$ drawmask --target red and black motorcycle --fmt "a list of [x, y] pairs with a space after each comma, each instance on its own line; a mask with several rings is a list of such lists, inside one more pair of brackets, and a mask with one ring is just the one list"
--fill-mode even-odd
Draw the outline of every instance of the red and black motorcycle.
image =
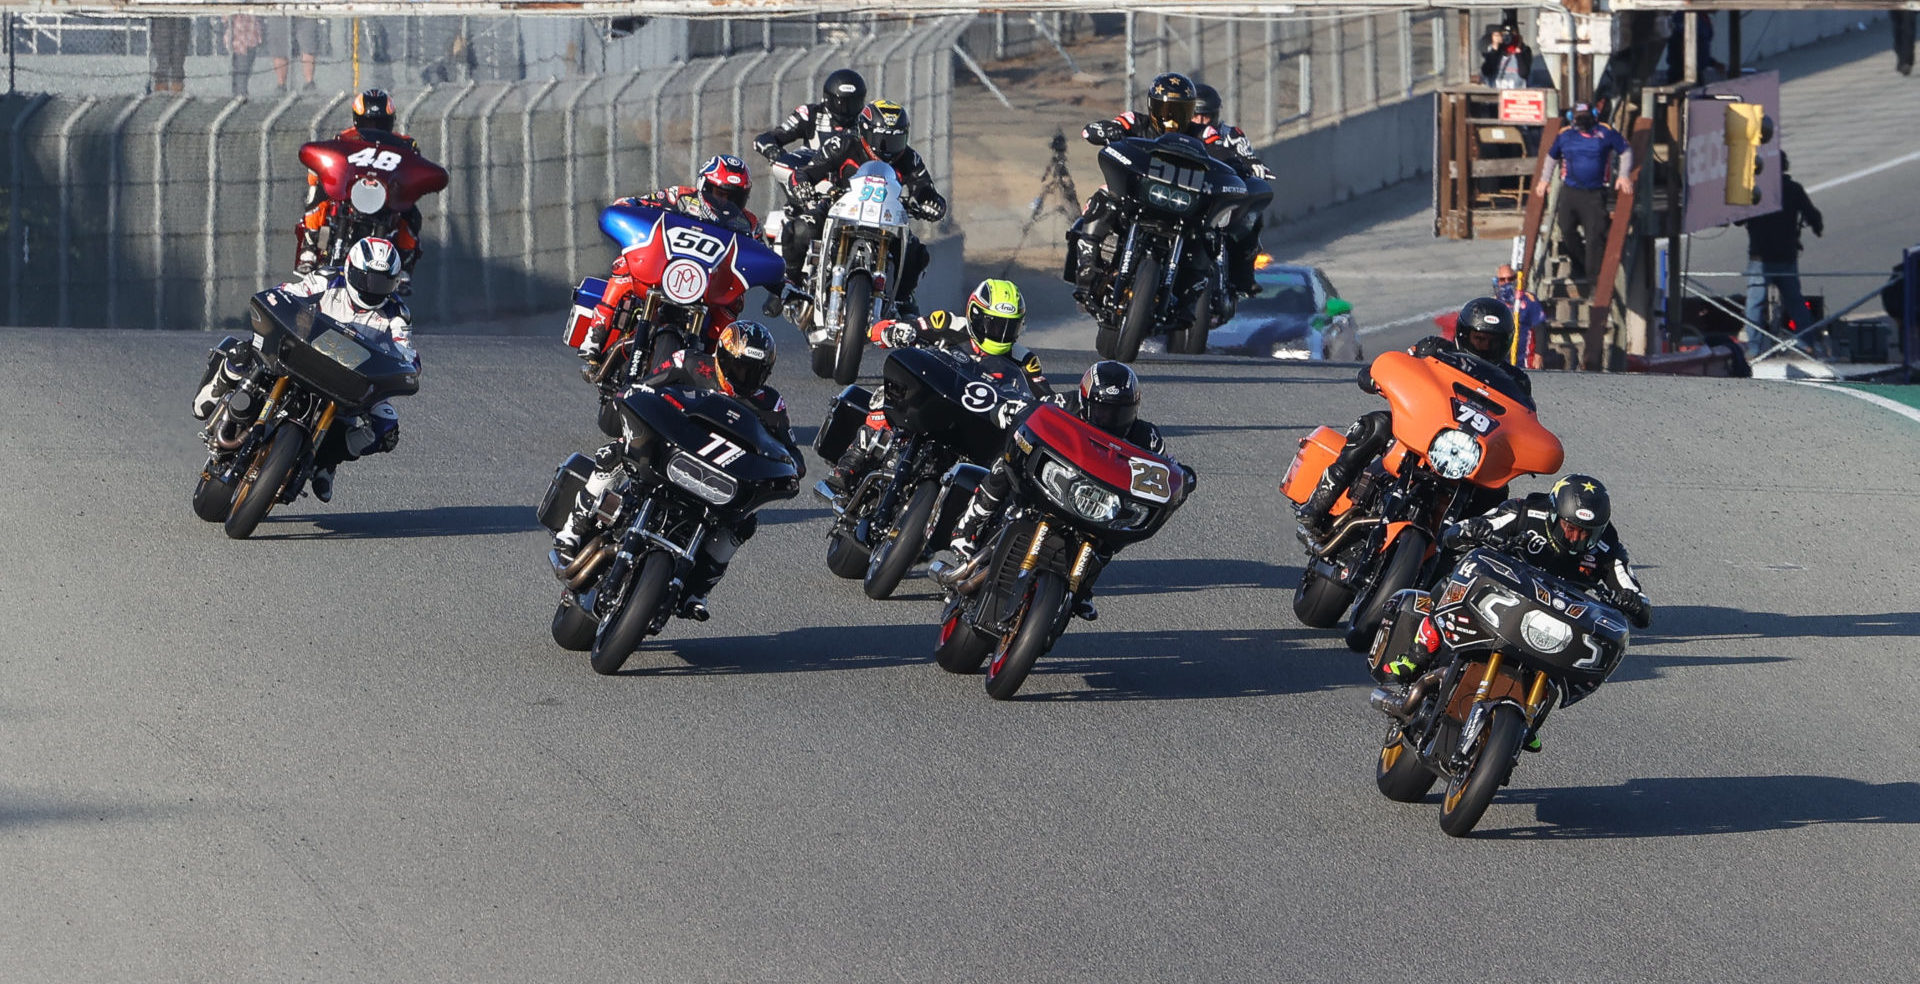
[[337, 269], [343, 265], [347, 250], [358, 240], [372, 235], [391, 239], [420, 199], [446, 188], [449, 172], [397, 138], [389, 142], [339, 138], [302, 144], [299, 153], [300, 162], [319, 178], [319, 186], [327, 207], [309, 212], [296, 229], [297, 248], [304, 247], [310, 235], [316, 234], [317, 267]]
[[[1088, 599], [1101, 569], [1120, 547], [1152, 537], [1188, 497], [1197, 480], [1191, 468], [1110, 435], [1051, 403], [1042, 403], [1017, 426], [1007, 446], [1013, 485], [1007, 508], [972, 559], [956, 568], [936, 561], [929, 570], [947, 593], [935, 658], [949, 672], [972, 673], [987, 661], [986, 690], [995, 699], [1009, 699], [1018, 691], [1039, 656], [1050, 650], [1075, 612], [1076, 602]], [[947, 480], [976, 489], [987, 470], [960, 464]]]

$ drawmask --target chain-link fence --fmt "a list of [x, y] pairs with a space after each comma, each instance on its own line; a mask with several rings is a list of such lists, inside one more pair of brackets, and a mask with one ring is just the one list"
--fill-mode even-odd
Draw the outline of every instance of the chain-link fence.
[[[425, 253], [416, 272], [412, 305], [424, 327], [558, 308], [572, 279], [604, 268], [608, 255], [596, 226], [599, 208], [612, 197], [690, 181], [700, 160], [715, 152], [749, 153], [752, 137], [814, 94], [831, 69], [850, 64], [865, 73], [874, 94], [903, 101], [917, 122], [915, 142], [937, 175], [950, 173], [952, 75], [950, 50], [967, 17], [855, 25], [818, 45], [767, 48], [566, 79], [440, 82], [422, 87], [394, 85], [399, 126], [451, 172], [448, 189], [423, 201]], [[297, 147], [346, 126], [348, 91], [329, 91], [294, 89], [265, 98], [203, 97], [188, 93], [9, 95], [0, 100], [0, 128], [9, 134], [10, 151], [0, 163], [0, 277], [6, 285], [7, 324], [188, 328], [237, 326], [247, 295], [286, 276], [295, 253], [295, 225], [307, 183]], [[754, 206], [766, 208], [776, 192], [763, 177]]]

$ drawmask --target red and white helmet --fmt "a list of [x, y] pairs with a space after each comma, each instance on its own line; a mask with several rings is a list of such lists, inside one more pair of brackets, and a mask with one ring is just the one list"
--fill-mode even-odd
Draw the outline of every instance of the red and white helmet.
[[399, 249], [389, 240], [377, 237], [367, 237], [356, 242], [349, 250], [345, 266], [345, 278], [350, 297], [355, 306], [365, 310], [374, 310], [384, 305], [398, 287], [402, 270], [402, 259]]
[[747, 203], [751, 189], [751, 177], [746, 163], [737, 156], [724, 154], [710, 157], [700, 169], [697, 187], [701, 196], [708, 204], [722, 211], [742, 209]]

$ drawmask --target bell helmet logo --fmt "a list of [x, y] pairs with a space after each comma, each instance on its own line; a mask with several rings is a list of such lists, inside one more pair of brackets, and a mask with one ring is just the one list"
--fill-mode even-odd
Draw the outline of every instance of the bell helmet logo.
[[1591, 509], [1582, 507], [1575, 510], [1575, 514], [1576, 518], [1582, 521], [1589, 522], [1595, 518], [1595, 515]]
[[683, 257], [668, 264], [662, 274], [661, 287], [670, 301], [680, 304], [689, 304], [704, 298], [709, 280], [708, 272], [699, 264]]

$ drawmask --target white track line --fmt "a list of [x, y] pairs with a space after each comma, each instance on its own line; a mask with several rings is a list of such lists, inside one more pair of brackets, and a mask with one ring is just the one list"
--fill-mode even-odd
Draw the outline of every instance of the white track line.
[[1816, 193], [1858, 180], [1914, 161], [1920, 161], [1920, 150], [1916, 152], [1829, 180], [1816, 184], [1805, 189], [1808, 193]]
[[1799, 384], [1836, 392], [1855, 397], [1892, 411], [1920, 423], [1920, 410], [1899, 402], [1867, 391], [1825, 383], [1800, 380], [1795, 380]]
[[1435, 318], [1441, 315], [1457, 311], [1459, 309], [1450, 307], [1432, 311], [1386, 323], [1358, 328], [1357, 335], [1365, 336], [1396, 328], [1423, 322], [1430, 322]]

